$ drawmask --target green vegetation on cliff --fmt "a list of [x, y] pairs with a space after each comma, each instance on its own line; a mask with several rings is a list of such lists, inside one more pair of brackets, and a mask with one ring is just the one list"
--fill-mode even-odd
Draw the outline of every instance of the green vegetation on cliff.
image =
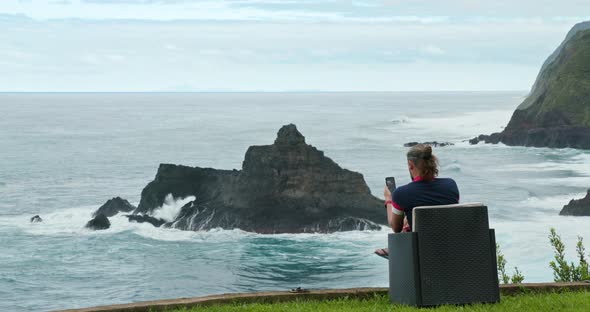
[[502, 142], [507, 145], [514, 146], [523, 146], [590, 149], [590, 22], [582, 22], [573, 27], [564, 41], [544, 63], [529, 95], [520, 106], [516, 109], [504, 131], [487, 135], [481, 135], [470, 140], [470, 144], [476, 144], [482, 141], [495, 144]]
[[[528, 128], [562, 126], [575, 126], [590, 127], [590, 29], [579, 31], [563, 44], [555, 59], [542, 70], [530, 95], [519, 108], [525, 114], [520, 118], [511, 120], [508, 128]], [[524, 118], [526, 124], [522, 124]]]

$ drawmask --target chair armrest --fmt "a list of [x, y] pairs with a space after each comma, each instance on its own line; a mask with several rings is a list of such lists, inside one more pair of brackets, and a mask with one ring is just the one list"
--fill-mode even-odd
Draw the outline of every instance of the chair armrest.
[[391, 302], [415, 305], [421, 305], [418, 248], [418, 237], [416, 232], [410, 232], [408, 233], [394, 233], [388, 234], [389, 262], [389, 277], [390, 285], [389, 289]]

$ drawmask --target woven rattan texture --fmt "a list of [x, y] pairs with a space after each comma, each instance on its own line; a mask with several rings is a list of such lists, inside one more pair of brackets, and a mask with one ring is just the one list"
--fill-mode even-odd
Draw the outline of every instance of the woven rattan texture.
[[495, 269], [491, 255], [491, 248], [487, 207], [468, 207], [415, 209], [415, 230], [418, 234], [418, 248], [422, 296], [422, 305], [437, 305], [446, 303], [457, 304], [475, 302], [492, 302], [497, 300], [497, 286], [495, 282]]

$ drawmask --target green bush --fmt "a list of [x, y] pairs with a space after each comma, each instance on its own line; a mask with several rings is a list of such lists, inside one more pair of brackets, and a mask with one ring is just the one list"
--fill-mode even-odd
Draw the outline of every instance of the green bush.
[[522, 283], [524, 279], [524, 275], [518, 270], [518, 267], [515, 267], [515, 271], [511, 279], [512, 284], [518, 284]]
[[560, 237], [554, 228], [551, 228], [549, 238], [551, 244], [554, 249], [554, 259], [549, 264], [553, 271], [554, 279], [555, 282], [573, 282], [589, 280], [590, 276], [589, 266], [585, 256], [585, 250], [582, 237], [578, 236], [576, 247], [579, 263], [577, 266], [572, 261], [570, 265], [565, 258], [565, 245]]
[[585, 249], [583, 245], [583, 238], [580, 236], [578, 236], [578, 241], [576, 245], [576, 248], [579, 260], [579, 265], [577, 268], [574, 272], [574, 278], [578, 278], [577, 279], [582, 281], [586, 280], [590, 280], [590, 272], [588, 263], [585, 258]]
[[514, 268], [515, 270], [511, 278], [506, 271], [506, 267], [507, 261], [501, 251], [499, 244], [496, 244], [497, 259], [498, 273], [500, 282], [504, 284], [512, 283], [513, 284], [517, 284], [522, 283], [524, 279], [524, 275], [518, 270], [518, 266]]

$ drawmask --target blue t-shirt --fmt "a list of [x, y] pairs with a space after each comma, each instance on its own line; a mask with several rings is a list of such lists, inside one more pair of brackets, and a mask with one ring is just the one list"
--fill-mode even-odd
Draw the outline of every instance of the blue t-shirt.
[[446, 205], [453, 204], [458, 204], [460, 197], [458, 188], [456, 183], [453, 179], [447, 178], [436, 178], [430, 181], [423, 180], [419, 177], [415, 177], [413, 182], [396, 189], [392, 195], [392, 199], [394, 208], [393, 212], [399, 215], [405, 212], [411, 231], [412, 223], [412, 208], [420, 206]]

